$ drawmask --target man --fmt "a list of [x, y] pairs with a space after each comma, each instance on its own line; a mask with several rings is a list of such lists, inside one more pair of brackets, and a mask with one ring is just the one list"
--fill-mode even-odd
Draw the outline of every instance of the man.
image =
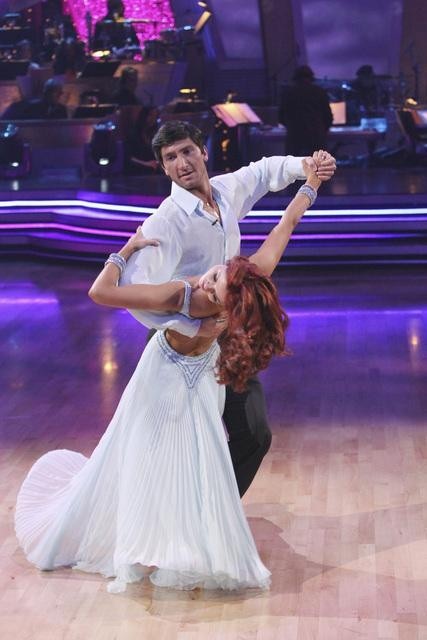
[[117, 55], [121, 54], [127, 46], [139, 47], [139, 40], [134, 28], [130, 21], [126, 21], [124, 14], [125, 12], [125, 6], [122, 0], [107, 0], [107, 13], [101, 20], [96, 23], [92, 49], [97, 50], [111, 49]]
[[13, 103], [8, 107], [1, 117], [4, 120], [11, 119], [64, 119], [68, 117], [67, 108], [60, 102], [63, 92], [62, 83], [52, 77], [44, 83], [42, 99], [24, 100]]
[[293, 77], [294, 83], [291, 87], [286, 87], [283, 92], [279, 114], [279, 119], [287, 128], [286, 153], [296, 155], [311, 155], [316, 149], [326, 149], [328, 132], [333, 120], [327, 92], [314, 83], [314, 73], [309, 66], [304, 65], [296, 69]]
[[[303, 179], [302, 158], [286, 157], [265, 158], [235, 172], [209, 179], [206, 167], [208, 156], [201, 131], [189, 123], [172, 121], [164, 124], [154, 137], [152, 145], [156, 158], [172, 182], [171, 195], [163, 201], [158, 210], [143, 223], [143, 235], [160, 241], [159, 247], [148, 247], [132, 256], [122, 277], [121, 284], [148, 282], [153, 284], [204, 273], [213, 265], [223, 263], [240, 252], [240, 235], [238, 220], [245, 216], [259, 199], [269, 191], [279, 191], [297, 179]], [[229, 436], [229, 446], [240, 494], [244, 494], [252, 481], [271, 442], [271, 433], [268, 427], [263, 390], [258, 380], [252, 379], [245, 394], [236, 393], [227, 387], [224, 420]], [[198, 320], [188, 318], [180, 314], [163, 318], [160, 314], [132, 311], [134, 316], [148, 326], [160, 329], [170, 328], [190, 337], [196, 336], [218, 337], [224, 326], [213, 318]], [[319, 177], [326, 179], [333, 175], [336, 161], [328, 154], [322, 151], [309, 161], [317, 164]]]

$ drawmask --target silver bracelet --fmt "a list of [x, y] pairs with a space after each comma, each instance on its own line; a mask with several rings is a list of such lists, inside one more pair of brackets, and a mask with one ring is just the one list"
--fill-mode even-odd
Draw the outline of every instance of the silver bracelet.
[[309, 207], [311, 207], [314, 203], [316, 199], [317, 195], [317, 191], [313, 188], [310, 186], [306, 184], [304, 184], [298, 189], [298, 193], [301, 193], [307, 196], [309, 200]]
[[120, 276], [121, 276], [126, 266], [126, 261], [122, 256], [117, 253], [111, 253], [105, 262], [104, 265], [105, 266], [110, 263], [116, 265], [120, 272]]

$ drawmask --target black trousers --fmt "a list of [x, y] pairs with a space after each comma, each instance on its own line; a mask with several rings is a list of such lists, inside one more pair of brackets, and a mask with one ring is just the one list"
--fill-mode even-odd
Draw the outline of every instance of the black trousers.
[[[230, 387], [226, 387], [226, 397], [223, 418], [229, 437], [229, 446], [233, 467], [241, 498], [249, 487], [257, 472], [263, 459], [270, 447], [272, 437], [267, 418], [265, 398], [262, 386], [258, 378], [254, 377], [248, 381], [247, 391], [240, 393], [235, 392]], [[147, 337], [147, 343], [156, 331], [151, 329]]]
[[240, 495], [242, 497], [249, 487], [257, 472], [263, 458], [270, 448], [272, 436], [267, 419], [265, 398], [262, 386], [258, 378], [249, 379], [247, 391], [240, 393], [235, 392], [230, 387], [226, 387], [226, 400], [223, 418], [229, 437], [229, 448]]

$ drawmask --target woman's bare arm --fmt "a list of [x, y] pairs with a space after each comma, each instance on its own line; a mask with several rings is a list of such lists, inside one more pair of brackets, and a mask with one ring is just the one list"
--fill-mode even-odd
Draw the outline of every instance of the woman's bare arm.
[[[249, 259], [257, 265], [261, 272], [267, 275], [271, 275], [281, 258], [287, 246], [293, 231], [310, 204], [308, 196], [302, 193], [297, 193], [284, 212], [280, 221], [272, 230], [260, 247]], [[321, 181], [313, 170], [305, 164], [304, 166], [307, 177], [306, 184], [317, 191], [321, 183]]]
[[[174, 281], [159, 285], [141, 284], [118, 286], [118, 280], [120, 275], [119, 268], [114, 264], [110, 263], [105, 265], [101, 273], [97, 276], [88, 293], [92, 300], [96, 303], [113, 307], [136, 309], [163, 312], [178, 312], [182, 307], [184, 296], [184, 284], [178, 281]], [[119, 252], [126, 261], [133, 252], [146, 246], [151, 245], [157, 246], [159, 241], [146, 239], [138, 232], [133, 235]]]
[[[110, 263], [105, 265], [103, 269], [94, 282], [88, 293], [92, 300], [99, 304], [113, 307], [144, 310], [157, 312], [174, 313], [179, 312], [182, 308], [184, 297], [184, 283], [179, 281], [173, 281], [158, 285], [146, 284], [141, 284], [118, 286], [119, 268], [114, 264]], [[206, 318], [218, 313], [219, 309], [217, 305], [209, 301], [206, 293], [197, 287], [199, 276], [186, 279], [194, 286], [190, 311], [193, 318]], [[149, 245], [158, 245], [157, 241], [144, 238], [138, 229], [119, 252], [126, 261], [133, 252]]]

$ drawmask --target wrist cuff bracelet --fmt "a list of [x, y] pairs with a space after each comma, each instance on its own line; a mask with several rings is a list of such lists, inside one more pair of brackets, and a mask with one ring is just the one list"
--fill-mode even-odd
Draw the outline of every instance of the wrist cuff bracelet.
[[117, 253], [113, 253], [111, 254], [110, 254], [106, 261], [105, 260], [104, 266], [111, 263], [111, 264], [115, 264], [118, 268], [120, 272], [120, 276], [121, 276], [124, 270], [126, 265], [126, 261], [122, 256]]
[[317, 196], [317, 191], [313, 188], [310, 186], [306, 184], [304, 184], [298, 189], [298, 193], [301, 193], [307, 196], [309, 200], [309, 206], [311, 207], [315, 201]]

